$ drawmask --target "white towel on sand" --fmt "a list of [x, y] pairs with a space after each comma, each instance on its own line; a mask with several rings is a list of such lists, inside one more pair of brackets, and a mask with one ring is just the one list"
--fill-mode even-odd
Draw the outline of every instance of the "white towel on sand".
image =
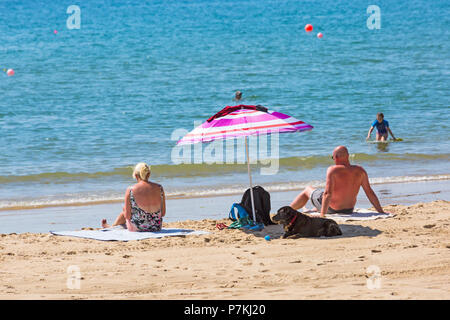
[[186, 229], [164, 228], [160, 231], [156, 232], [131, 232], [124, 228], [119, 226], [116, 227], [108, 228], [97, 230], [88, 230], [66, 231], [50, 231], [50, 233], [55, 235], [76, 237], [99, 240], [104, 241], [120, 241], [141, 240], [151, 238], [159, 238], [169, 236], [176, 236], [199, 235], [210, 234], [206, 231], [199, 231]]
[[[375, 211], [371, 211], [367, 209], [355, 209], [352, 214], [326, 214], [326, 218], [332, 219], [338, 221], [360, 221], [369, 220], [384, 219], [396, 216], [391, 213], [379, 213]], [[313, 216], [320, 215], [320, 212], [314, 211], [307, 211], [303, 213], [307, 213]]]

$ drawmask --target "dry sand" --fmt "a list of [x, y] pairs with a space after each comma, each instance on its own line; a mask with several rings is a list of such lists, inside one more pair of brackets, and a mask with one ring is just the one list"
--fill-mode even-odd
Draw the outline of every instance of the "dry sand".
[[[386, 206], [385, 210], [397, 214], [394, 218], [378, 220], [340, 223], [344, 236], [333, 238], [285, 240], [279, 238], [282, 232], [279, 226], [270, 226], [260, 233], [251, 234], [238, 230], [219, 230], [214, 227], [219, 221], [229, 225], [229, 220], [188, 221], [166, 224], [165, 227], [179, 227], [211, 231], [209, 235], [166, 238], [127, 242], [107, 242], [42, 234], [12, 234], [0, 236], [0, 299], [7, 299], [373, 299], [450, 299], [450, 203], [444, 200], [406, 206]], [[80, 269], [80, 289], [70, 278], [70, 265]], [[271, 234], [272, 241], [263, 240], [266, 234]]]

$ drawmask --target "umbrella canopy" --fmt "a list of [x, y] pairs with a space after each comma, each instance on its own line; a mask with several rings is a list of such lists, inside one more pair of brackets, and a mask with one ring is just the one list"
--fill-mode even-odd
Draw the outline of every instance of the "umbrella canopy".
[[210, 118], [204, 123], [194, 129], [177, 142], [178, 145], [191, 144], [201, 142], [209, 142], [221, 139], [229, 139], [254, 135], [267, 134], [273, 132], [281, 133], [288, 132], [308, 131], [314, 129], [311, 125], [285, 114], [278, 112], [269, 110], [261, 106], [247, 105], [239, 105], [237, 106], [228, 106]]
[[297, 132], [308, 131], [314, 129], [311, 125], [282, 113], [271, 111], [264, 107], [259, 105], [238, 105], [236, 106], [228, 106], [223, 109], [211, 117], [204, 123], [194, 129], [177, 142], [178, 145], [192, 144], [201, 142], [203, 143], [212, 141], [245, 137], [246, 154], [250, 187], [250, 191], [252, 207], [253, 219], [256, 223], [250, 166], [247, 137], [251, 135], [258, 135], [274, 133]]

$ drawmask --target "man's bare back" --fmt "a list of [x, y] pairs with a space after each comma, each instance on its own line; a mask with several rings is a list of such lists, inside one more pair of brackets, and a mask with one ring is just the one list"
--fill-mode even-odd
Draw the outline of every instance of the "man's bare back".
[[327, 176], [327, 183], [330, 182], [331, 194], [330, 206], [335, 210], [339, 210], [351, 208], [354, 208], [359, 191], [362, 184], [363, 178], [366, 173], [362, 167], [355, 165], [351, 165], [347, 166], [343, 165], [334, 165], [328, 169]]
[[383, 213], [383, 210], [376, 195], [370, 185], [367, 173], [361, 166], [351, 165], [349, 161], [349, 154], [346, 146], [339, 146], [334, 149], [332, 157], [336, 164], [328, 168], [325, 189], [322, 193], [310, 186], [309, 186], [293, 200], [290, 206], [296, 210], [302, 208], [310, 198], [314, 206], [321, 212], [321, 216], [324, 217], [326, 213], [340, 212], [351, 213], [356, 203], [360, 187], [362, 187], [369, 200], [378, 212]]

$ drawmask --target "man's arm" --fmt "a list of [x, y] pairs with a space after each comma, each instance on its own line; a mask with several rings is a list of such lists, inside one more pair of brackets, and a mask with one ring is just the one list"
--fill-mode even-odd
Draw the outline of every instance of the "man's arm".
[[374, 128], [373, 126], [369, 129], [368, 134], [366, 138], [366, 140], [370, 140], [369, 139]]
[[368, 176], [365, 170], [361, 168], [363, 172], [363, 176], [362, 185], [364, 191], [367, 197], [376, 210], [380, 213], [384, 213], [384, 211], [380, 204], [379, 200], [375, 193], [371, 188]]
[[391, 130], [388, 126], [387, 129], [391, 135], [394, 140], [396, 140], [396, 139]]
[[327, 171], [326, 184], [325, 189], [323, 194], [321, 212], [320, 216], [325, 218], [325, 215], [329, 207], [331, 200], [332, 192], [334, 183], [334, 179], [333, 170], [331, 166]]

